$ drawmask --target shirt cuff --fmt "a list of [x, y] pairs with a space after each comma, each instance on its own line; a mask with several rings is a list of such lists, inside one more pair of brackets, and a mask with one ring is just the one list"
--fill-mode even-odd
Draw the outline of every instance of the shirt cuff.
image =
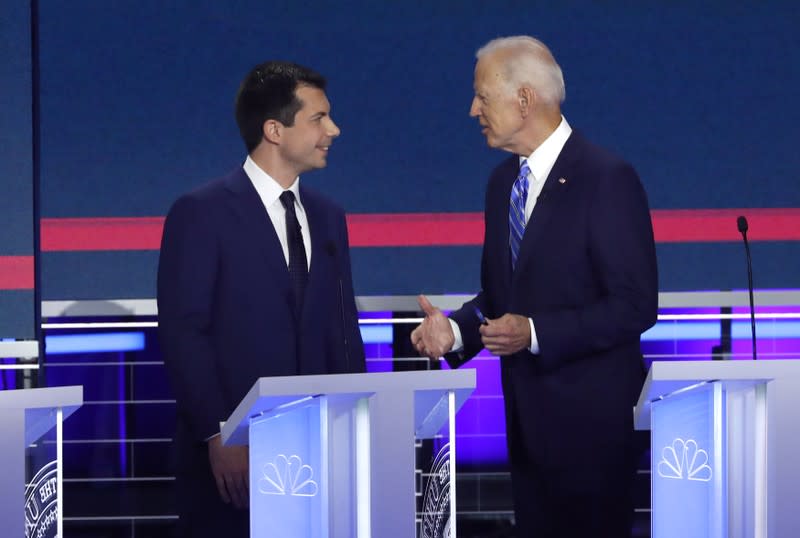
[[540, 350], [536, 333], [534, 325], [532, 318], [528, 318], [530, 326], [531, 340], [531, 344], [529, 349], [532, 354], [539, 354]]
[[451, 319], [448, 318], [454, 335], [454, 343], [450, 351], [451, 352], [458, 352], [462, 351], [464, 346], [463, 341], [462, 335], [459, 327], [457, 323]]

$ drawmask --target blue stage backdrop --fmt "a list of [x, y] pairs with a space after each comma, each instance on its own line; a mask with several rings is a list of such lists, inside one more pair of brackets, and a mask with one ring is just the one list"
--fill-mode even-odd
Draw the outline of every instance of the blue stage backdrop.
[[761, 288], [797, 288], [800, 271], [799, 108], [796, 103], [800, 77], [799, 18], [795, 10], [781, 2], [748, 3], [746, 8], [729, 2], [593, 2], [443, 1], [327, 2], [182, 0], [106, 2], [78, 0], [68, 3], [40, 2], [38, 16], [41, 53], [41, 163], [44, 299], [99, 299], [153, 297], [160, 221], [177, 195], [234, 168], [246, 157], [233, 117], [233, 99], [241, 77], [254, 65], [269, 58], [290, 59], [313, 67], [329, 77], [329, 97], [342, 134], [331, 149], [328, 168], [303, 176], [303, 181], [331, 195], [351, 214], [355, 286], [358, 295], [472, 292], [477, 288], [484, 183], [491, 169], [505, 155], [487, 148], [475, 120], [469, 117], [475, 49], [499, 35], [533, 34], [551, 46], [565, 73], [568, 96], [563, 111], [573, 127], [634, 163], [649, 193], [656, 229], [662, 291], [744, 288], [746, 281], [744, 254], [736, 233], [736, 214], [751, 215], [755, 284]]
[[32, 338], [34, 334], [34, 235], [32, 131], [32, 80], [30, 7], [28, 2], [13, 2], [8, 5], [4, 4], [0, 18], [0, 312], [0, 338]]

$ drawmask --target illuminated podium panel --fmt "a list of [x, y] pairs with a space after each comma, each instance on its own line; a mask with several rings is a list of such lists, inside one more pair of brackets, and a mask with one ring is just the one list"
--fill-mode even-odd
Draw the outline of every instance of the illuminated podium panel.
[[[251, 536], [273, 536], [351, 538], [381, 537], [455, 536], [455, 414], [475, 388], [475, 370], [444, 370], [262, 378], [257, 381], [222, 428], [223, 444], [250, 444], [250, 509]], [[434, 470], [426, 480], [415, 474], [416, 455], [415, 442], [432, 438], [440, 439], [440, 452], [436, 454]], [[415, 521], [417, 493], [427, 494], [425, 506], [431, 508], [421, 522]]]
[[[83, 404], [83, 388], [79, 386], [12, 390], [0, 391], [0, 470], [0, 521], [2, 525], [2, 536], [10, 538], [22, 538], [29, 533], [34, 536], [40, 531], [45, 535], [51, 535], [53, 526], [58, 536], [63, 536], [61, 512], [59, 508], [59, 499], [63, 499], [62, 492], [61, 442], [62, 422]], [[54, 429], [54, 438], [35, 446], [36, 441], [43, 441]]]
[[794, 536], [800, 527], [800, 512], [795, 505], [800, 493], [800, 429], [797, 418], [800, 407], [800, 360], [742, 361], [719, 361], [653, 362], [635, 409], [635, 428], [642, 430], [651, 429], [652, 538], [727, 538]]

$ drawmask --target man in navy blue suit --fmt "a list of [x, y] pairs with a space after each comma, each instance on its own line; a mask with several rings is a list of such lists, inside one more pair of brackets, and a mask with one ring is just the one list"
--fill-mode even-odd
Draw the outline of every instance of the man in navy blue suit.
[[158, 271], [159, 334], [164, 358], [177, 401], [176, 470], [180, 536], [249, 536], [248, 447], [224, 447], [219, 438], [220, 425], [260, 376], [344, 373], [366, 371], [353, 290], [344, 211], [320, 194], [300, 184], [299, 174], [326, 166], [329, 148], [341, 131], [332, 120], [323, 77], [307, 68], [287, 62], [268, 62], [255, 67], [243, 80], [236, 98], [236, 119], [249, 155], [242, 167], [179, 198], [169, 211], [164, 227]]
[[470, 116], [478, 119], [489, 146], [513, 153], [490, 176], [485, 197], [485, 233], [481, 270], [481, 291], [448, 319], [423, 296], [418, 300], [427, 317], [412, 333], [412, 343], [422, 355], [446, 358], [452, 367], [460, 366], [484, 348], [500, 356], [517, 537], [629, 537], [633, 513], [632, 488], [637, 459], [637, 445], [632, 423], [632, 410], [644, 378], [639, 336], [655, 323], [657, 314], [657, 269], [653, 234], [646, 195], [635, 171], [627, 162], [592, 144], [571, 128], [559, 109], [565, 95], [562, 71], [546, 46], [534, 38], [520, 36], [493, 40], [478, 51]]

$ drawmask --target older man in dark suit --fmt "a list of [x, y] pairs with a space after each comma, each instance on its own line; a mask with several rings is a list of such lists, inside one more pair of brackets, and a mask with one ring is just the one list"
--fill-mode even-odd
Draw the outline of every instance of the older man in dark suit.
[[309, 69], [292, 63], [268, 62], [255, 67], [242, 82], [236, 101], [236, 119], [249, 154], [243, 166], [222, 178], [181, 197], [172, 207], [165, 222], [158, 273], [159, 331], [163, 354], [177, 399], [178, 419], [175, 441], [178, 463], [176, 469], [180, 536], [248, 536], [248, 447], [223, 447], [219, 439], [220, 426], [257, 378], [264, 376], [364, 372], [365, 362], [354, 299], [344, 212], [325, 197], [300, 184], [299, 174], [325, 167], [330, 146], [341, 132], [331, 118], [323, 77]]
[[444, 356], [453, 367], [464, 363], [484, 348], [500, 356], [518, 537], [628, 537], [633, 513], [631, 496], [636, 462], [636, 445], [631, 412], [644, 377], [639, 335], [655, 323], [657, 312], [657, 272], [653, 233], [646, 196], [635, 170], [626, 162], [591, 143], [571, 128], [559, 110], [565, 94], [562, 71], [546, 46], [534, 38], [519, 36], [493, 40], [477, 52], [471, 115], [478, 119], [489, 146], [513, 153], [490, 174], [485, 200], [485, 234], [481, 270], [481, 292], [447, 319], [422, 295], [419, 302], [427, 317], [412, 334], [412, 342], [420, 353], [433, 357]]

